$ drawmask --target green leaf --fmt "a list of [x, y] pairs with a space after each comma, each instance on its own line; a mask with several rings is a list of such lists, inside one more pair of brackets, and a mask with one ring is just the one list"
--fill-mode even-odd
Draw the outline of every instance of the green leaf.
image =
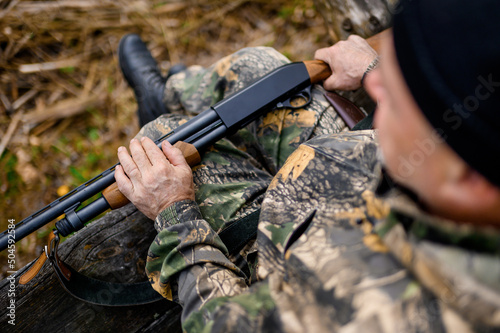
[[290, 17], [293, 13], [294, 12], [294, 8], [292, 7], [284, 7], [278, 12], [278, 16], [284, 19], [286, 19]]
[[87, 181], [86, 180], [86, 179], [75, 167], [71, 166], [70, 165], [69, 170], [72, 175], [79, 183]]
[[99, 138], [100, 137], [99, 130], [95, 128], [91, 128], [88, 133], [88, 135], [89, 139], [93, 142], [97, 141]]
[[67, 67], [63, 67], [58, 70], [62, 73], [69, 74], [70, 74], [74, 73], [75, 69], [75, 67], [73, 66], [69, 66]]

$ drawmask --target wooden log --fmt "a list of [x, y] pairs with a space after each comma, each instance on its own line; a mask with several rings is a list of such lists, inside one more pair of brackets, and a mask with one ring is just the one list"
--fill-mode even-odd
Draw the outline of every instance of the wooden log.
[[[47, 263], [33, 280], [25, 286], [18, 284], [19, 277], [28, 266], [18, 270], [15, 285], [15, 297], [9, 297], [10, 281], [6, 279], [0, 282], [0, 326], [12, 332], [181, 332], [180, 321], [181, 308], [174, 303], [163, 300], [147, 305], [123, 307], [107, 307], [88, 304], [73, 297], [61, 287], [50, 265]], [[130, 204], [122, 208], [113, 211], [89, 225], [62, 243], [59, 248], [60, 257], [78, 271], [90, 277], [111, 282], [128, 283], [147, 280], [144, 270], [147, 250], [156, 234], [152, 222]], [[15, 326], [10, 325], [7, 307], [10, 303], [11, 299], [15, 299]]]
[[313, 0], [318, 11], [323, 17], [329, 34], [333, 41], [345, 40], [350, 34], [356, 34], [366, 38], [376, 34], [389, 27], [392, 9], [394, 8], [395, 0]]

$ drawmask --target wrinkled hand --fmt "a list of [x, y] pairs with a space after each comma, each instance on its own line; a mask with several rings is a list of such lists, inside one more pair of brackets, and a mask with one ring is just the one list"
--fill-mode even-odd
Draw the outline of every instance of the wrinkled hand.
[[360, 88], [362, 76], [370, 64], [377, 56], [376, 51], [362, 38], [356, 35], [352, 35], [345, 41], [340, 41], [328, 48], [323, 48], [316, 51], [315, 55], [315, 59], [322, 60], [329, 64], [332, 71], [332, 75], [324, 81], [323, 85], [326, 90], [352, 90]]
[[142, 212], [149, 218], [154, 220], [160, 212], [177, 201], [188, 200], [194, 200], [195, 196], [192, 171], [181, 151], [173, 146], [165, 140], [162, 144], [162, 151], [157, 147], [151, 139], [144, 137], [140, 141], [134, 138], [130, 144], [131, 157], [125, 147], [119, 147], [118, 152], [118, 157], [121, 164], [115, 168], [115, 178], [120, 192], [124, 195]]

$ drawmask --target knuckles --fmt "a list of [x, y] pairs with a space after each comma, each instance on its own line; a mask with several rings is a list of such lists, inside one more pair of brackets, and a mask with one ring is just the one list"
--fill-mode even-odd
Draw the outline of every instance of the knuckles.
[[155, 181], [155, 177], [149, 173], [147, 173], [143, 176], [142, 180], [143, 186], [146, 185], [153, 184]]
[[129, 177], [130, 178], [139, 178], [141, 175], [141, 173], [137, 167], [133, 166], [131, 167], [130, 167], [127, 173], [127, 174]]
[[[123, 169], [122, 174], [118, 176], [120, 181], [117, 180], [118, 188], [140, 211], [150, 218], [154, 219], [161, 210], [177, 201], [189, 198], [194, 199], [194, 192], [193, 175], [190, 167], [186, 164], [173, 165], [169, 160], [178, 161], [183, 154], [181, 150], [176, 147], [172, 147], [164, 154], [167, 158], [162, 162], [146, 166], [137, 161], [138, 156], [132, 152], [132, 158], [128, 165], [122, 164]], [[133, 141], [130, 146], [131, 151], [135, 150], [138, 142]]]
[[363, 38], [357, 35], [353, 34], [352, 34], [348, 36], [347, 40], [350, 41], [358, 41], [363, 40]]
[[157, 171], [159, 173], [163, 174], [167, 174], [168, 172], [168, 165], [165, 163], [163, 163], [159, 165], [155, 165], [155, 171]]

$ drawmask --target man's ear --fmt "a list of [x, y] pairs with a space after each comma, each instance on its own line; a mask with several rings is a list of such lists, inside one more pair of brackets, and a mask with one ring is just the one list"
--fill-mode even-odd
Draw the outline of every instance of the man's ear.
[[441, 193], [449, 205], [455, 205], [455, 209], [460, 218], [463, 218], [472, 222], [496, 223], [500, 222], [500, 188], [492, 184], [483, 176], [468, 166], [464, 165], [460, 172], [449, 178], [443, 186]]

